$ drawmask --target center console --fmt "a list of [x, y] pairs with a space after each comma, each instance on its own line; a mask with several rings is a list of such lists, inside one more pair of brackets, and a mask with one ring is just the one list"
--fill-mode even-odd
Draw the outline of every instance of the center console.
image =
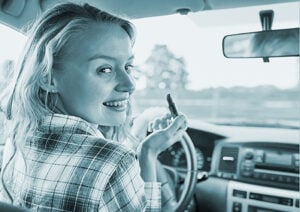
[[299, 191], [293, 191], [260, 186], [238, 182], [230, 181], [228, 185], [227, 194], [227, 212], [246, 212], [244, 211], [253, 212], [299, 212]]
[[225, 142], [220, 144], [215, 148], [214, 157], [218, 159], [212, 162], [212, 175], [224, 179], [228, 179], [227, 194], [227, 212], [288, 212], [300, 211], [299, 206], [299, 145], [291, 144], [252, 142]]

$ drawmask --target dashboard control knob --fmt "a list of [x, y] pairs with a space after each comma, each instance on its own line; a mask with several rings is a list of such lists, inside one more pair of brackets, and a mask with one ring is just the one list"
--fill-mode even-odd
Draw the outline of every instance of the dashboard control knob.
[[245, 158], [247, 160], [252, 160], [254, 157], [254, 153], [252, 151], [248, 151], [247, 153], [246, 151]]

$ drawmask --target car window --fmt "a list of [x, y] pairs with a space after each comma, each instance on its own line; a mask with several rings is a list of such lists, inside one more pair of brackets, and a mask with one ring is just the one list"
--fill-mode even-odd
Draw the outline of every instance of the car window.
[[[186, 114], [188, 118], [220, 124], [283, 127], [299, 127], [299, 57], [270, 58], [270, 63], [264, 63], [262, 58], [242, 59], [229, 59], [224, 57], [222, 51], [222, 40], [225, 35], [230, 34], [263, 30], [258, 15], [260, 10], [273, 9], [274, 13], [273, 29], [289, 28], [298, 27], [299, 14], [298, 3], [291, 4], [279, 4], [260, 7], [254, 7], [193, 13], [187, 16], [177, 15], [134, 20], [138, 33], [135, 47], [136, 57], [136, 62], [138, 66], [138, 78], [136, 97], [136, 106], [140, 112], [150, 106], [165, 106], [165, 95], [170, 92], [174, 96], [180, 110]], [[238, 21], [236, 17], [243, 17], [241, 13], [250, 15]]]
[[[18, 57], [24, 45], [26, 38], [24, 35], [4, 25], [0, 24], [0, 90], [2, 90], [5, 84], [8, 82], [9, 78], [10, 72]], [[4, 126], [3, 126], [5, 118], [3, 113], [0, 113], [0, 144], [3, 144], [5, 142], [3, 134], [5, 130]]]

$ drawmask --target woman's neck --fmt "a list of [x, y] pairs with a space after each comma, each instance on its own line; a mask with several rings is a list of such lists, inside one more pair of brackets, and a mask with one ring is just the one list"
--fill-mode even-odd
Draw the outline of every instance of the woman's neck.
[[113, 139], [114, 131], [114, 127], [108, 126], [107, 126], [98, 125], [98, 128], [105, 138], [109, 139]]

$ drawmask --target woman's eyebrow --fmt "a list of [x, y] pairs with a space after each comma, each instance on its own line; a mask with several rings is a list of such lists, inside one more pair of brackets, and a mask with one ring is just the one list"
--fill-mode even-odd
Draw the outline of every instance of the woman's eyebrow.
[[[93, 56], [89, 58], [88, 57], [88, 61], [94, 60], [97, 59], [101, 59], [114, 60], [118, 60], [116, 58], [108, 55], [95, 55]], [[132, 55], [126, 60], [133, 60], [134, 59], [134, 55]]]
[[127, 59], [130, 60], [134, 60], [135, 56], [133, 55], [132, 55]]

